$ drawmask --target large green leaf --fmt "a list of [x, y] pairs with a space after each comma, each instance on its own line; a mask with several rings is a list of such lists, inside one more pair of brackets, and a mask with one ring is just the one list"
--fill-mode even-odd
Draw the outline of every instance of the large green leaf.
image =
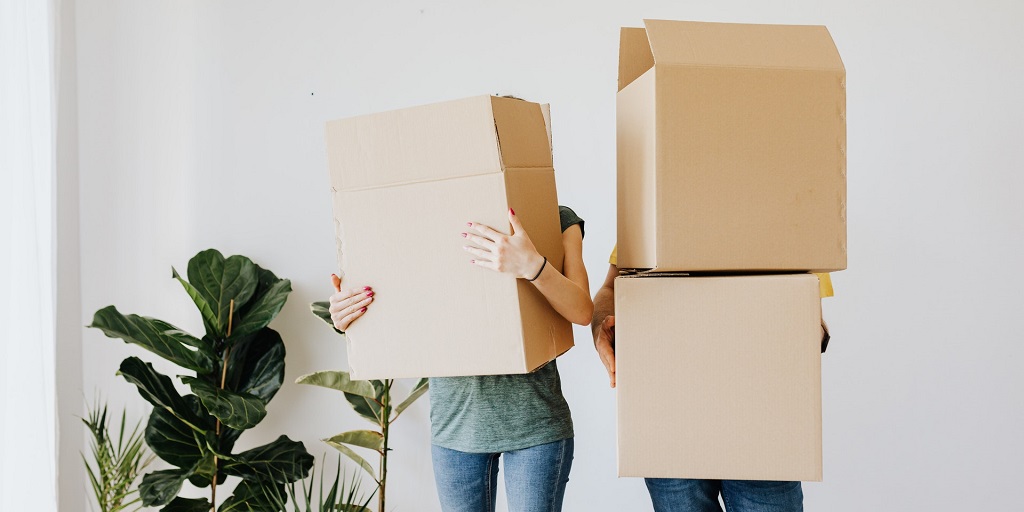
[[381, 452], [384, 445], [384, 438], [381, 432], [367, 430], [355, 430], [338, 434], [324, 441], [330, 444], [344, 444], [366, 448]]
[[159, 511], [162, 512], [209, 512], [211, 508], [209, 500], [205, 498], [188, 498], [177, 497]]
[[191, 469], [172, 469], [152, 472], [144, 476], [139, 488], [143, 506], [160, 506], [168, 504], [180, 492], [182, 485], [190, 474]]
[[318, 302], [311, 303], [311, 312], [316, 316], [320, 318], [334, 329], [338, 333], [344, 335], [345, 333], [335, 328], [329, 309], [330, 305], [328, 301], [320, 301]]
[[344, 444], [332, 442], [329, 440], [324, 440], [325, 443], [334, 448], [354, 461], [376, 481], [378, 481], [375, 470], [373, 468], [365, 459], [350, 448]]
[[291, 282], [286, 279], [280, 279], [271, 271], [256, 266], [258, 280], [258, 284], [251, 301], [244, 307], [240, 309], [236, 308], [238, 314], [236, 322], [232, 330], [232, 338], [248, 336], [269, 325], [272, 320], [276, 317], [284, 305], [291, 290]]
[[226, 500], [219, 508], [219, 512], [279, 512], [281, 509], [274, 499], [286, 497], [284, 484], [265, 481], [247, 480], [242, 480], [236, 487], [233, 495]]
[[[198, 463], [204, 456], [206, 451], [203, 436], [190, 427], [167, 410], [162, 408], [154, 408], [149, 418], [145, 432], [145, 441], [155, 454], [165, 461], [180, 468], [189, 468]], [[194, 411], [198, 405], [198, 398], [193, 395], [184, 396], [185, 402], [196, 403], [192, 407]]]
[[283, 382], [285, 369], [285, 346], [279, 334], [270, 328], [265, 328], [233, 346], [230, 351], [226, 377], [226, 388], [240, 392], [251, 394], [260, 398], [264, 403], [268, 403], [280, 388]]
[[306, 450], [302, 442], [290, 440], [287, 436], [282, 436], [273, 442], [241, 453], [230, 457], [223, 463], [222, 470], [227, 474], [248, 479], [269, 479], [277, 483], [289, 483], [306, 477], [313, 464], [313, 458]]
[[351, 380], [349, 372], [339, 371], [322, 371], [298, 377], [295, 382], [299, 384], [303, 384], [319, 386], [373, 399], [377, 397], [377, 391], [370, 381], [362, 380]]
[[208, 381], [201, 379], [189, 377], [181, 377], [182, 382], [191, 387], [192, 391], [199, 397], [205, 407], [224, 424], [232, 428], [242, 430], [251, 428], [259, 423], [266, 415], [265, 403], [258, 397], [248, 393], [238, 393], [228, 390], [219, 388]]
[[220, 326], [220, 332], [226, 332], [229, 321], [230, 302], [234, 300], [234, 310], [239, 311], [251, 298], [257, 287], [257, 267], [252, 261], [243, 256], [236, 255], [225, 259], [221, 253], [213, 248], [199, 253], [189, 261], [187, 270], [188, 280], [211, 307], [216, 315], [216, 325]]
[[89, 327], [100, 329], [108, 337], [121, 339], [128, 343], [137, 344], [174, 363], [202, 374], [213, 372], [216, 367], [216, 361], [211, 348], [207, 344], [176, 327], [160, 320], [131, 314], [126, 316], [119, 312], [115, 306], [109, 306], [96, 312], [92, 323]]
[[207, 334], [220, 338], [224, 336], [223, 327], [218, 321], [217, 314], [211, 306], [198, 290], [187, 281], [179, 275], [175, 268], [172, 266], [172, 277], [180, 282], [199, 310], [203, 319]]
[[395, 407], [393, 416], [392, 416], [391, 421], [395, 421], [403, 411], [411, 405], [425, 393], [426, 393], [429, 387], [429, 379], [423, 378], [415, 385], [410, 394], [405, 400]]
[[180, 396], [174, 387], [170, 378], [155, 371], [152, 365], [132, 356], [122, 361], [118, 374], [136, 386], [141, 396], [156, 408], [167, 411], [193, 429], [202, 432], [202, 420], [193, 410], [189, 403]]

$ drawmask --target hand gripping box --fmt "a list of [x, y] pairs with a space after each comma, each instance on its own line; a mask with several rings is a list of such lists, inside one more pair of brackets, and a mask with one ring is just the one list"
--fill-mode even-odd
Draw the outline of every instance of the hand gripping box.
[[546, 112], [539, 104], [513, 99], [482, 96], [328, 122], [326, 136], [340, 264], [346, 286], [372, 285], [376, 297], [368, 312], [351, 325], [347, 333], [349, 363], [354, 377], [361, 379], [526, 373], [555, 358], [573, 346], [571, 327], [530, 283], [470, 264], [472, 256], [462, 250], [467, 221], [483, 223], [510, 234], [507, 212], [512, 207], [537, 248], [555, 268], [562, 269], [563, 251]]
[[644, 28], [623, 28], [621, 32], [617, 102], [618, 252], [619, 268], [667, 271], [838, 271], [846, 268], [846, 105], [845, 68], [825, 26], [753, 25], [647, 20]]
[[820, 350], [822, 336], [818, 277], [810, 274], [718, 277], [685, 277], [639, 276], [618, 278], [615, 285], [617, 374], [618, 476], [746, 480], [821, 481], [822, 475], [821, 369]]

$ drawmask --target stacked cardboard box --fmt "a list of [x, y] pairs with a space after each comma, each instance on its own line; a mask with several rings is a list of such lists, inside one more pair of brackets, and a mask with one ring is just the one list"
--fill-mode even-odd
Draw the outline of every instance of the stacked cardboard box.
[[825, 27], [748, 25], [647, 20], [643, 29], [624, 28], [621, 34], [617, 112], [618, 180], [618, 267], [635, 272], [616, 281], [616, 334], [620, 476], [772, 480], [821, 480], [820, 313], [818, 278], [807, 271], [832, 272], [846, 268], [846, 183], [845, 68]]
[[546, 108], [542, 105], [514, 99], [483, 96], [328, 122], [326, 134], [340, 265], [347, 286], [371, 285], [379, 300], [347, 331], [349, 362], [354, 378], [362, 379], [527, 373], [573, 347], [571, 326], [532, 285], [509, 275], [472, 266], [463, 248], [467, 221], [479, 222], [509, 234], [507, 211], [512, 207], [537, 248], [555, 268], [561, 268], [563, 255]]

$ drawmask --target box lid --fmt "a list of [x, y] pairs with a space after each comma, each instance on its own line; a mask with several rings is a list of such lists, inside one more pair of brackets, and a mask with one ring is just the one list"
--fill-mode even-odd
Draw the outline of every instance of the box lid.
[[656, 64], [664, 65], [839, 70], [844, 69], [839, 53], [826, 27], [807, 25], [766, 25], [657, 20], [644, 20], [645, 29], [623, 28], [620, 37], [619, 91]]
[[464, 99], [332, 121], [327, 123], [326, 136], [332, 187], [336, 190], [350, 190], [388, 186], [500, 172], [511, 169], [553, 167], [544, 117], [538, 104], [509, 98], [479, 96]]

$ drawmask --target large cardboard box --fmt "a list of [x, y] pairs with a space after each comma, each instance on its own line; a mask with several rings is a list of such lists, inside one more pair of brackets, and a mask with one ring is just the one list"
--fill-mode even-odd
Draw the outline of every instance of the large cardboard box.
[[846, 268], [846, 94], [844, 65], [825, 26], [750, 25], [647, 20], [644, 28], [623, 28], [621, 33], [617, 103], [618, 203], [618, 258], [620, 268], [668, 271], [756, 271], [765, 270], [834, 271]]
[[472, 256], [462, 250], [467, 221], [483, 223], [510, 234], [507, 211], [513, 208], [537, 248], [555, 268], [562, 269], [563, 251], [548, 128], [541, 105], [514, 99], [484, 96], [328, 122], [326, 132], [340, 264], [346, 285], [372, 285], [376, 298], [368, 313], [351, 325], [347, 334], [349, 363], [355, 379], [527, 373], [563, 353], [573, 345], [571, 326], [530, 283], [472, 265]]
[[822, 451], [820, 365], [821, 321], [818, 278], [812, 274], [722, 277], [619, 277], [615, 283], [618, 416], [618, 476], [757, 480], [820, 481], [822, 477]]

